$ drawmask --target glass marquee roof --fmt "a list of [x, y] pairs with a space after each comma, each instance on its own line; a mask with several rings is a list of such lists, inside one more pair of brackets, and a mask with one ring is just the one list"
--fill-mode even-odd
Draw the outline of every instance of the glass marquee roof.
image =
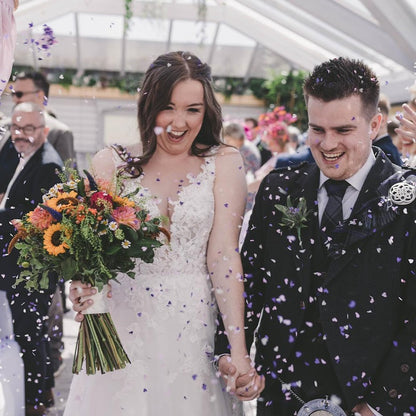
[[[333, 57], [346, 56], [361, 59], [371, 65], [382, 81], [382, 88], [393, 102], [408, 100], [408, 87], [415, 82], [416, 40], [416, 0], [171, 0], [135, 0], [131, 1], [133, 14], [127, 32], [124, 28], [124, 0], [22, 0], [15, 14], [18, 31], [15, 64], [55, 68], [75, 68], [80, 73], [86, 70], [100, 70], [121, 72], [144, 72], [152, 60], [160, 54], [170, 50], [190, 50], [212, 66], [213, 76], [254, 77], [267, 78], [271, 70], [278, 72], [292, 68], [310, 71], [316, 64]], [[31, 40], [40, 38], [44, 32], [45, 24], [53, 30], [57, 43], [42, 51]]]

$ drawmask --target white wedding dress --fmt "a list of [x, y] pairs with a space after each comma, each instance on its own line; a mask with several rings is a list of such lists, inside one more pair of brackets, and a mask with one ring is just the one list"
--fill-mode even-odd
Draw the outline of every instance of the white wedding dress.
[[[80, 374], [74, 376], [64, 416], [92, 415], [109, 416], [127, 415], [132, 416], [215, 416], [242, 415], [242, 406], [224, 391], [211, 363], [213, 351], [217, 309], [206, 264], [207, 243], [214, 218], [214, 203], [213, 186], [215, 178], [215, 157], [206, 157], [200, 174], [195, 177], [188, 176], [189, 184], [181, 189], [177, 201], [170, 201], [173, 212], [170, 223], [171, 241], [156, 250], [154, 262], [150, 264], [137, 263], [135, 280], [125, 276], [120, 277], [121, 284], [112, 283], [111, 313], [123, 345], [131, 361], [127, 368], [104, 374], [92, 375]], [[160, 215], [157, 202], [147, 189], [142, 188], [138, 197], [145, 197], [147, 206], [152, 215]], [[140, 179], [126, 181], [125, 195], [133, 191], [140, 185]]]
[[23, 416], [25, 413], [25, 399], [24, 370], [23, 361], [20, 355], [20, 348], [14, 338], [12, 319], [11, 313], [7, 297], [6, 292], [0, 290], [0, 416]]

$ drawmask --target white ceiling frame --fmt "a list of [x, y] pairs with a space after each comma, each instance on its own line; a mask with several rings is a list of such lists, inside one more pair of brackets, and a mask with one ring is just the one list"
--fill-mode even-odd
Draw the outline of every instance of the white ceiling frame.
[[334, 27], [325, 24], [284, 0], [265, 1], [263, 0], [239, 0], [241, 2], [273, 20], [277, 24], [282, 25], [302, 37], [322, 46], [331, 53], [337, 56], [346, 56], [350, 57], [358, 55], [363, 59], [377, 63], [382, 66], [385, 65], [385, 55], [370, 53], [367, 48], [363, 47], [363, 42], [358, 42], [337, 31]]
[[[298, 0], [291, 0], [291, 3], [295, 5], [300, 9], [325, 22], [329, 25], [335, 26], [337, 29], [353, 39], [364, 44], [378, 53], [385, 56], [406, 68], [412, 67], [414, 58], [403, 52], [395, 41], [381, 28], [332, 0], [316, 0], [312, 1]], [[325, 13], [321, 12], [325, 9]]]
[[[269, 26], [255, 18], [260, 15], [247, 9], [236, 1], [232, 0], [223, 5], [207, 6], [207, 12], [206, 21], [212, 21], [226, 24], [240, 32], [244, 29], [244, 34], [286, 59], [293, 62], [297, 67], [309, 70], [318, 62], [327, 59], [330, 54], [318, 47], [314, 52], [303, 43], [292, 39], [285, 29], [277, 26], [271, 20]], [[24, 22], [32, 22], [36, 26], [64, 14], [73, 12], [84, 13], [117, 14], [124, 14], [124, 8], [115, 4], [113, 0], [74, 0], [70, 2], [66, 0], [55, 0], [51, 3], [46, 0], [32, 0], [27, 7], [16, 12], [17, 28], [25, 26]], [[161, 18], [197, 21], [197, 7], [193, 4], [163, 3], [161, 7]], [[134, 6], [134, 16], [143, 18], [148, 2], [135, 1]], [[297, 51], [296, 57], [293, 56], [293, 50]], [[28, 7], [34, 2], [37, 6]], [[280, 39], [277, 43], [275, 39]]]
[[[218, 29], [221, 24], [225, 24], [254, 40], [260, 49], [265, 48], [286, 61], [293, 67], [310, 71], [316, 64], [341, 54], [356, 56], [373, 63], [386, 70], [383, 78], [389, 90], [387, 94], [394, 100], [398, 101], [407, 96], [409, 92], [404, 88], [414, 83], [414, 66], [416, 46], [413, 42], [416, 37], [415, 13], [404, 0], [359, 0], [371, 14], [371, 18], [360, 14], [334, 0], [224, 0], [223, 4], [207, 5], [206, 21], [216, 23]], [[18, 32], [27, 31], [31, 22], [35, 27], [70, 13], [87, 13], [124, 16], [124, 2], [111, 0], [32, 0], [21, 4], [15, 13]], [[150, 16], [149, 9], [152, 3], [140, 0], [133, 0], [133, 12], [135, 17], [159, 19], [199, 21], [196, 4], [171, 3], [158, 1], [154, 15]], [[75, 33], [77, 49], [76, 62], [77, 66], [82, 69], [83, 49], [79, 34]], [[211, 62], [216, 52], [216, 36], [209, 52]], [[261, 51], [252, 54], [261, 58]], [[238, 56], [229, 59], [239, 60]], [[167, 42], [171, 42], [170, 36]]]
[[[400, 49], [409, 56], [412, 57], [412, 64], [414, 64], [416, 53], [416, 48], [414, 40], [416, 39], [416, 15], [408, 6], [406, 2], [402, 0], [396, 0], [393, 2], [389, 0], [361, 0], [362, 2], [377, 20], [384, 31], [393, 39], [394, 39]], [[412, 65], [407, 69], [410, 69], [414, 66]]]

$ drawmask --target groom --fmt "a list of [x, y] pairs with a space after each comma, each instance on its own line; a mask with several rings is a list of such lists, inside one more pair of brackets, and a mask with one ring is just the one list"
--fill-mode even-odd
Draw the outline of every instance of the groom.
[[[414, 415], [416, 411], [416, 250], [416, 172], [402, 170], [391, 163], [382, 151], [371, 146], [380, 126], [381, 116], [377, 110], [379, 83], [374, 73], [361, 61], [339, 58], [318, 65], [305, 82], [304, 91], [309, 117], [309, 144], [316, 164], [302, 164], [297, 167], [275, 170], [266, 177], [260, 186], [241, 254], [245, 276], [246, 306], [246, 326], [248, 345], [256, 336], [256, 369], [266, 377], [266, 387], [258, 400], [257, 416], [292, 416], [306, 402], [327, 396], [348, 414], [353, 410], [363, 415]], [[236, 371], [226, 356], [219, 359], [219, 368], [225, 378]], [[217, 335], [216, 354], [227, 353], [227, 340], [220, 328]], [[246, 385], [249, 375], [237, 378], [237, 385]], [[246, 389], [241, 387], [236, 393], [243, 399]], [[302, 198], [307, 205], [302, 209]]]

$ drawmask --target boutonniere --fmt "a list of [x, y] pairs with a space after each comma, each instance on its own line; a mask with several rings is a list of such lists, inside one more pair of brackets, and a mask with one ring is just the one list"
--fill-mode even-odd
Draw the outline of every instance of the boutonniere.
[[298, 239], [302, 248], [301, 229], [306, 227], [307, 219], [309, 212], [306, 205], [306, 201], [302, 196], [299, 200], [297, 206], [293, 206], [291, 201], [290, 196], [288, 196], [286, 205], [276, 204], [275, 206], [282, 214], [282, 222], [279, 224], [290, 229], [296, 229]]

